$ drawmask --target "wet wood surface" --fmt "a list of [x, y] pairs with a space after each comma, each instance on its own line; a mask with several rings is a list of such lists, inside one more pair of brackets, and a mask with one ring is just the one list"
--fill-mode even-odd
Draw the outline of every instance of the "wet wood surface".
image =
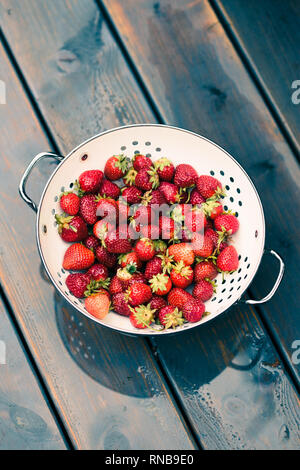
[[[6, 293], [59, 414], [74, 446], [80, 448], [191, 448], [200, 444], [203, 448], [296, 448], [299, 442], [299, 402], [289, 374], [274, 346], [289, 362], [288, 367], [298, 372], [291, 361], [291, 345], [299, 326], [293, 307], [294, 295], [286, 306], [286, 299], [292, 292], [291, 277], [287, 279], [283, 288], [261, 313], [269, 331], [265, 330], [257, 312], [247, 307], [235, 308], [210, 325], [172, 338], [160, 338], [150, 343], [102, 330], [65, 304], [54, 292], [40, 267], [34, 239], [34, 217], [18, 198], [16, 187], [22, 171], [33, 154], [49, 148], [49, 143], [3, 50], [0, 66], [8, 78], [13, 95], [12, 106], [5, 110], [6, 129], [1, 138], [1, 148], [6, 148], [0, 173], [8, 176], [2, 189], [4, 196], [15, 208], [10, 226], [5, 222], [9, 205], [3, 205], [4, 236], [1, 240], [1, 276]], [[0, 7], [3, 31], [13, 54], [56, 144], [62, 153], [66, 153], [86, 138], [107, 128], [134, 122], [154, 122], [159, 113], [166, 122], [194, 130], [214, 140], [233, 153], [254, 178], [268, 212], [269, 241], [285, 256], [297, 252], [296, 240], [282, 243], [284, 229], [278, 215], [283, 200], [278, 195], [280, 181], [297, 191], [297, 168], [293, 155], [207, 2], [139, 2], [139, 8], [135, 10], [132, 0], [106, 2], [111, 18], [159, 112], [154, 112], [126, 60], [101, 11], [93, 1], [18, 1], [4, 0]], [[269, 287], [262, 279], [275, 277], [271, 263], [253, 285], [253, 292], [261, 297]], [[41, 168], [32, 181], [36, 200], [51, 168]], [[17, 224], [25, 218], [21, 244]], [[11, 248], [9, 242], [12, 225], [16, 239]], [[296, 232], [297, 221], [289, 220], [289, 226]], [[161, 366], [168, 377], [170, 388], [160, 372]], [[178, 410], [176, 399], [180, 402], [184, 415]], [[193, 442], [190, 429], [195, 433], [197, 443]], [[272, 191], [263, 191], [266, 184]]]

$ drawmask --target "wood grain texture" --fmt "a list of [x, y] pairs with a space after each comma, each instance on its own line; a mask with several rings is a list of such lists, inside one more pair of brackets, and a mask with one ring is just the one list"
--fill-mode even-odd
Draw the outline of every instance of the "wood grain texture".
[[[293, 216], [300, 211], [299, 185], [300, 175], [299, 167], [290, 149], [261, 98], [207, 0], [188, 2], [184, 0], [162, 1], [140, 0], [138, 9], [134, 7], [134, 0], [108, 0], [104, 3], [123, 41], [151, 95], [166, 122], [195, 131], [211, 139], [226, 149], [241, 163], [255, 183], [263, 203], [266, 221], [266, 247], [277, 250], [287, 262], [287, 270], [281, 286], [274, 299], [260, 308], [266, 322], [276, 338], [278, 346], [286, 358], [299, 381], [300, 365], [292, 362], [291, 357], [293, 353], [292, 344], [300, 335], [299, 304], [299, 292], [295, 291], [295, 277], [299, 271], [300, 247], [297, 242], [300, 231], [299, 218]], [[260, 299], [267, 293], [275, 279], [278, 266], [268, 259], [264, 259], [251, 287], [251, 294]], [[286, 207], [293, 207], [291, 213], [287, 212]]]
[[5, 306], [0, 297], [0, 346], [1, 350], [0, 363], [0, 450], [26, 450], [30, 449], [41, 450], [60, 450], [65, 448], [64, 442], [37, 382], [15, 331], [8, 316]]
[[300, 78], [300, 66], [299, 53], [300, 33], [299, 0], [288, 0], [284, 2], [277, 0], [267, 0], [259, 2], [252, 0], [243, 3], [238, 0], [213, 0], [224, 14], [225, 19], [236, 34], [239, 41], [245, 48], [254, 66], [258, 71], [281, 114], [283, 118], [283, 124], [289, 126], [300, 146], [300, 121], [299, 104], [294, 104], [291, 98], [295, 89], [292, 89], [292, 83]]
[[[1, 75], [7, 84], [7, 104], [0, 107], [1, 132], [0, 137], [1, 156], [0, 163], [1, 186], [0, 235], [0, 272], [2, 283], [27, 342], [57, 409], [75, 447], [81, 449], [169, 449], [174, 447], [180, 449], [193, 449], [194, 445], [150, 352], [142, 340], [135, 340], [95, 327], [94, 323], [74, 314], [55, 297], [53, 288], [41, 266], [35, 240], [35, 216], [19, 197], [17, 188], [23, 170], [33, 156], [43, 149], [48, 149], [49, 145], [2, 48], [0, 54], [0, 65]], [[29, 193], [38, 201], [38, 192], [45, 183], [47, 173], [54, 169], [52, 165], [39, 167], [29, 181], [34, 190], [28, 189]], [[74, 133], [73, 122], [69, 120], [69, 129]], [[171, 428], [175, 431], [171, 435], [166, 431]], [[75, 317], [80, 329], [79, 334], [75, 321]]]
[[[278, 368], [282, 371], [276, 380], [278, 387], [268, 387], [269, 397], [274, 406], [267, 415], [275, 428], [272, 439], [265, 420], [257, 418], [259, 437], [255, 440], [252, 433], [246, 433], [243, 413], [236, 412], [236, 419], [222, 409], [229, 392], [241, 397], [247, 390], [250, 408], [256, 406], [256, 416], [263, 416], [266, 403], [261, 398], [261, 385], [249, 372], [236, 379], [230, 363], [236, 356], [243, 366], [253, 363], [253, 349], [242, 347], [243, 333], [248, 331], [249, 339], [255, 346], [257, 329], [266, 343], [266, 347], [272, 351], [270, 339], [262, 331], [260, 322], [247, 310], [230, 312], [230, 316], [220, 318], [220, 326], [198, 331], [193, 342], [188, 336], [180, 335], [164, 348], [165, 341], [158, 342], [160, 358], [168, 367], [168, 372], [191, 419], [203, 446], [207, 448], [231, 448], [234, 441], [232, 429], [234, 424], [237, 448], [245, 446], [246, 437], [252, 438], [253, 442], [247, 441], [247, 446], [270, 448], [276, 444], [281, 448], [292, 446], [296, 437], [297, 399], [287, 376], [279, 364]], [[10, 1], [3, 4], [5, 8], [11, 6], [11, 13], [4, 23], [5, 34], [28, 82], [36, 97], [50, 127], [63, 149], [71, 150], [72, 146], [90, 136], [97, 116], [83, 106], [91, 101], [90, 75], [89, 68], [78, 67], [77, 71], [66, 73], [61, 78], [60, 85], [51, 96], [48, 83], [56, 77], [51, 68], [51, 58], [66, 43], [73, 53], [72, 42], [66, 41], [66, 37], [76, 38], [75, 21], [71, 33], [70, 18], [77, 18], [80, 11], [81, 29], [96, 12], [90, 1], [68, 2], [69, 10], [65, 11], [61, 6], [53, 19], [45, 18], [41, 13], [48, 2], [35, 2], [36, 9], [23, 8], [24, 3]], [[74, 315], [63, 310], [61, 305], [57, 322], [65, 343], [76, 361], [93, 376], [105, 381], [105, 372], [101, 373], [98, 359], [96, 364], [84, 354], [84, 343], [81, 338], [87, 327], [84, 323], [75, 335], [68, 334], [68, 325], [78, 321]], [[158, 65], [147, 67], [148, 57], [146, 53], [143, 65], [149, 77], [147, 85], [151, 84], [154, 98], [165, 90], [169, 93], [168, 113], [180, 92], [181, 100], [185, 99], [186, 88], [180, 81], [176, 94], [168, 87], [161, 89], [161, 84], [152, 73], [157, 72]], [[128, 89], [124, 101], [125, 108], [130, 105], [136, 114], [129, 117], [133, 121], [139, 116], [146, 121], [154, 118], [142, 99], [138, 87]], [[214, 394], [213, 400], [201, 403], [200, 393], [205, 391], [222, 370], [226, 370], [227, 380], [234, 385], [234, 392], [226, 390], [220, 382], [211, 388]], [[36, 45], [37, 49], [32, 47], [35, 35], [31, 24], [38, 25], [45, 33]], [[170, 122], [178, 124], [178, 120], [191, 120], [190, 112], [183, 106], [180, 114]], [[214, 96], [211, 109], [218, 107], [224, 98], [216, 97], [217, 91], [211, 90], [207, 94]], [[80, 63], [86, 63], [91, 59], [87, 48], [80, 54]], [[283, 427], [280, 436], [289, 434], [290, 438], [276, 441], [278, 427], [286, 426], [288, 431]], [[173, 58], [174, 64], [185, 62], [184, 51]], [[78, 93], [82, 93], [82, 115], [77, 115], [77, 102], [80, 98]], [[123, 122], [110, 112], [111, 126]], [[165, 58], [168, 62], [172, 49], [167, 44], [164, 48]], [[41, 56], [46, 57], [42, 76], [39, 70]], [[49, 2], [48, 8], [54, 16], [56, 2]], [[91, 62], [94, 70], [99, 70], [99, 62]], [[134, 83], [129, 75], [122, 84]], [[195, 91], [193, 97], [187, 97], [195, 107]], [[82, 92], [78, 84], [85, 81], [86, 85]], [[148, 26], [143, 25], [144, 33], [148, 38]], [[194, 113], [195, 124], [199, 126], [199, 117]], [[270, 356], [276, 365], [276, 358], [273, 351]], [[287, 390], [285, 394], [277, 394], [278, 389]], [[115, 84], [112, 74], [108, 73], [111, 83]], [[188, 358], [182, 356], [185, 350], [189, 351]], [[141, 42], [135, 43], [136, 48], [142, 47]], [[20, 23], [23, 31], [21, 35], [18, 30]], [[146, 14], [141, 9], [138, 17]], [[189, 344], [193, 344], [192, 356]], [[238, 400], [232, 406], [238, 408]], [[120, 21], [125, 22], [124, 18], [120, 14]], [[93, 326], [92, 333], [98, 334]], [[97, 92], [92, 97], [97, 100]], [[258, 373], [262, 367], [259, 362]], [[74, 95], [70, 101], [69, 94]], [[190, 362], [189, 370], [186, 364]], [[124, 393], [128, 393], [127, 386]]]

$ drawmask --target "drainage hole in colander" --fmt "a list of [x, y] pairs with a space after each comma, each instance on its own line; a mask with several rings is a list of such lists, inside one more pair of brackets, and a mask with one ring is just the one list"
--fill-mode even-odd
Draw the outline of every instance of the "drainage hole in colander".
[[214, 297], [213, 299], [212, 297], [212, 302], [216, 300], [216, 297]]
[[229, 291], [229, 292], [233, 292], [232, 291], [234, 288], [235, 287], [231, 287]]
[[136, 155], [141, 153], [139, 152], [141, 151], [137, 150], [133, 152], [135, 153], [133, 154], [137, 154]]
[[60, 280], [58, 281], [61, 286], [63, 285], [61, 281]]
[[68, 291], [64, 291], [64, 292], [68, 297], [69, 295]]
[[226, 211], [228, 210], [228, 206], [225, 205], [224, 208], [225, 212]]
[[234, 202], [234, 199], [231, 195], [230, 200], [232, 202]]
[[224, 278], [222, 281], [222, 284], [225, 284], [226, 282], [226, 280]]
[[239, 268], [238, 271], [239, 274], [241, 272], [241, 268]]
[[246, 279], [248, 275], [247, 273], [244, 277], [244, 279]]
[[239, 195], [241, 191], [240, 188], [237, 188], [236, 190]]
[[55, 196], [54, 201], [55, 202], [59, 201], [58, 200], [58, 196]]
[[233, 182], [234, 182], [234, 178], [232, 177], [230, 177], [230, 181]]
[[212, 170], [211, 169], [210, 173], [212, 176], [216, 173]]
[[220, 173], [223, 177], [224, 175], [225, 174], [223, 170], [221, 170]]
[[244, 261], [247, 262], [248, 258], [249, 257], [245, 257]]
[[234, 282], [234, 278], [232, 279], [231, 279], [230, 283], [232, 284]]
[[225, 288], [220, 292], [223, 293], [226, 291], [226, 288]]
[[123, 151], [126, 150], [126, 146], [121, 146], [121, 150]]
[[231, 189], [230, 188], [229, 185], [226, 185], [225, 187], [227, 191]]
[[222, 299], [221, 299], [217, 302], [220, 303], [224, 300]]
[[229, 300], [232, 296], [231, 293], [228, 297]]
[[157, 147], [155, 150], [158, 152], [162, 151], [161, 150], [161, 148]]
[[242, 206], [242, 201], [238, 201], [239, 206]]
[[133, 140], [132, 145], [138, 145], [138, 141], [134, 141]]
[[63, 185], [61, 188], [61, 189], [62, 194], [65, 190], [65, 187]]
[[151, 144], [152, 143], [148, 141], [146, 142], [145, 143], [146, 146], [150, 146]]
[[250, 266], [250, 262], [247, 266], [247, 268], [248, 270]]
[[241, 260], [241, 255], [240, 256], [239, 254], [238, 259]]
[[81, 158], [82, 161], [85, 161], [88, 157], [87, 153], [86, 155], [85, 153]]
[[54, 228], [55, 227], [57, 226], [57, 222], [55, 220], [53, 223]]
[[151, 154], [149, 152], [148, 154], [147, 152], [146, 157], [151, 158]]
[[239, 214], [236, 210], [235, 215], [237, 218], [239, 215]]
[[237, 290], [239, 290], [241, 286], [239, 286], [238, 285]]
[[65, 270], [62, 268], [61, 267], [61, 271], [64, 275], [65, 274]]
[[237, 281], [238, 282], [240, 282], [241, 278], [240, 276]]
[[57, 273], [58, 277], [62, 278], [61, 277], [61, 275], [58, 271]]
[[55, 209], [53, 207], [52, 211], [51, 211], [54, 216], [55, 213]]
[[69, 186], [71, 189], [73, 186], [73, 182], [71, 182]]

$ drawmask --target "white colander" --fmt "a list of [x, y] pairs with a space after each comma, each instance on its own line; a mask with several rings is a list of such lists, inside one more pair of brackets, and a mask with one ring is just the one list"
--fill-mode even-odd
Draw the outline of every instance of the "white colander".
[[[64, 157], [51, 153], [41, 153], [34, 158], [26, 170], [21, 180], [19, 190], [22, 197], [37, 214], [37, 241], [40, 254], [46, 270], [53, 283], [62, 296], [74, 307], [87, 317], [100, 324], [125, 333], [149, 335], [158, 334], [171, 334], [192, 328], [210, 321], [222, 313], [239, 300], [251, 282], [258, 268], [264, 251], [265, 225], [262, 205], [255, 187], [247, 174], [234, 158], [217, 145], [205, 138], [189, 131], [169, 126], [153, 124], [138, 124], [110, 130], [93, 137], [80, 145]], [[224, 207], [236, 212], [240, 223], [240, 228], [233, 238], [240, 260], [239, 270], [226, 276], [223, 282], [221, 274], [217, 278], [217, 291], [214, 297], [206, 303], [206, 309], [210, 314], [197, 323], [186, 323], [181, 327], [155, 332], [149, 329], [141, 330], [135, 329], [127, 318], [112, 312], [103, 320], [99, 320], [89, 314], [84, 307], [84, 302], [76, 298], [68, 291], [64, 281], [69, 273], [62, 270], [62, 262], [67, 244], [59, 237], [53, 215], [60, 211], [58, 196], [61, 192], [70, 188], [72, 184], [84, 170], [103, 169], [105, 162], [110, 155], [123, 153], [131, 158], [136, 152], [151, 156], [154, 160], [163, 156], [169, 158], [174, 164], [189, 163], [201, 174], [210, 174], [215, 176], [226, 189], [226, 196], [223, 200]], [[27, 179], [34, 165], [43, 158], [53, 158], [60, 162], [48, 181], [43, 192], [39, 206], [34, 203], [26, 193], [25, 187]], [[279, 275], [270, 293], [261, 300], [246, 300], [246, 303], [264, 303], [272, 297], [279, 285], [284, 272], [284, 263], [278, 254], [271, 250], [270, 253], [278, 258], [280, 264]]]

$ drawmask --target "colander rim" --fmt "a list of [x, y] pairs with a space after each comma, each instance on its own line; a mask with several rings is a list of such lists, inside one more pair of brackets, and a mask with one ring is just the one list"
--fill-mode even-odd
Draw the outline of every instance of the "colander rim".
[[[142, 123], [140, 124], [133, 124], [112, 128], [97, 134], [82, 142], [68, 153], [57, 166], [48, 179], [43, 190], [38, 206], [36, 221], [36, 239], [39, 253], [44, 266], [49, 277], [53, 285], [71, 306], [89, 319], [102, 326], [122, 333], [129, 336], [155, 336], [165, 334], [172, 334], [186, 332], [193, 328], [202, 326], [218, 318], [225, 313], [234, 305], [239, 301], [253, 280], [259, 267], [264, 252], [265, 240], [265, 220], [263, 206], [257, 190], [253, 182], [246, 171], [242, 166], [232, 155], [219, 145], [206, 137], [189, 130], [167, 124], [149, 123]], [[216, 147], [223, 152], [239, 167], [246, 177], [251, 185], [257, 198], [261, 212], [263, 233], [261, 239], [261, 245], [259, 257], [257, 259], [257, 264], [251, 277], [249, 277], [246, 287], [242, 290], [240, 297], [232, 304], [224, 310], [220, 312], [215, 316], [210, 318], [209, 315], [205, 322], [190, 323], [189, 327], [163, 330], [160, 330], [152, 333], [150, 329], [144, 330], [139, 330], [132, 332], [125, 329], [106, 324], [84, 312], [80, 310], [74, 305], [72, 301], [60, 288], [57, 284], [48, 267], [43, 254], [40, 241], [40, 235], [39, 230], [41, 209], [44, 197], [51, 182], [55, 175], [68, 158], [69, 158], [82, 147], [92, 141], [100, 137], [113, 132], [133, 127], [156, 127], [167, 128], [178, 131], [187, 133], [202, 139]]]

